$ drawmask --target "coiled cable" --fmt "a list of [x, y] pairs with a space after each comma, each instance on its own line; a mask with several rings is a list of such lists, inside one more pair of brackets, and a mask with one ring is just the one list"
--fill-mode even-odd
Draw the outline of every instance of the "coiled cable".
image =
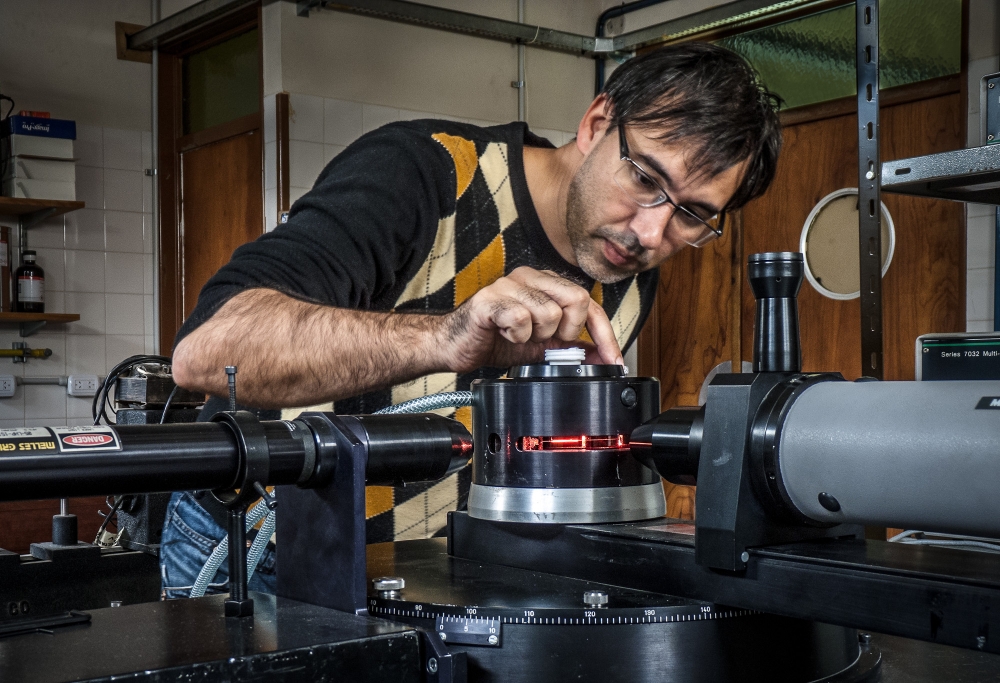
[[268, 513], [257, 535], [252, 544], [247, 556], [247, 581], [249, 582], [252, 577], [272, 535], [276, 526], [276, 510], [271, 510]]
[[457, 391], [455, 392], [443, 392], [420, 397], [391, 406], [378, 411], [373, 414], [394, 414], [426, 412], [439, 409], [472, 406], [472, 393], [468, 391]]

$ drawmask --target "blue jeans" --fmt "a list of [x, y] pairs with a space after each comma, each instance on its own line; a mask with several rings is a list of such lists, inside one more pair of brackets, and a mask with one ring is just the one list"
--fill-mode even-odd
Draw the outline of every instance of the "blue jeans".
[[[226, 531], [216, 523], [212, 516], [187, 492], [174, 492], [171, 497], [164, 523], [160, 552], [161, 587], [167, 599], [188, 597], [195, 580], [214, 549], [226, 535]], [[269, 546], [262, 555], [259, 563], [248, 585], [249, 590], [274, 594], [276, 586], [276, 559], [274, 549]], [[206, 594], [228, 592], [228, 560], [223, 562], [216, 574], [210, 581]]]

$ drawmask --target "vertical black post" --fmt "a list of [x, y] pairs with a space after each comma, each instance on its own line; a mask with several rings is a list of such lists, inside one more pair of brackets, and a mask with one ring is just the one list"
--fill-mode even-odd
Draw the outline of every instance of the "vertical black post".
[[241, 617], [253, 615], [253, 601], [248, 597], [247, 578], [247, 556], [245, 522], [245, 511], [240, 507], [228, 510], [229, 566], [229, 579], [230, 595], [225, 604], [225, 610], [226, 616]]
[[861, 375], [882, 380], [884, 375], [883, 354], [881, 271], [881, 167], [879, 147], [879, 85], [878, 0], [856, 0], [856, 26], [859, 153], [859, 236], [861, 335]]

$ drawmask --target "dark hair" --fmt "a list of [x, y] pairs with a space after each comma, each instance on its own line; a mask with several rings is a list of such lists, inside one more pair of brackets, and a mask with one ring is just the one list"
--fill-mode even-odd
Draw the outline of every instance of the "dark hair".
[[705, 43], [690, 42], [658, 48], [629, 60], [615, 70], [604, 87], [612, 128], [624, 122], [661, 130], [655, 137], [663, 141], [691, 140], [695, 145], [690, 163], [702, 173], [713, 176], [742, 161], [749, 160], [745, 176], [727, 208], [734, 209], [763, 194], [773, 179], [782, 142], [780, 122], [776, 113], [782, 100], [762, 84], [756, 70], [741, 56], [723, 47]]

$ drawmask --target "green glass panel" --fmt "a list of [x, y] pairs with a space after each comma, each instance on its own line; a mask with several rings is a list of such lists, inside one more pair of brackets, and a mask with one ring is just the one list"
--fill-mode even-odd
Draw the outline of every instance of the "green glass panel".
[[182, 77], [183, 103], [183, 129], [185, 134], [196, 132], [260, 111], [260, 67], [258, 57], [258, 35], [257, 28], [245, 33], [183, 58]]
[[[856, 95], [855, 40], [855, 8], [853, 4], [722, 39], [718, 43], [741, 54], [757, 68], [765, 84], [784, 98], [786, 109]], [[880, 0], [879, 20], [880, 60], [880, 88], [887, 88], [959, 73], [961, 66], [961, 0]]]

